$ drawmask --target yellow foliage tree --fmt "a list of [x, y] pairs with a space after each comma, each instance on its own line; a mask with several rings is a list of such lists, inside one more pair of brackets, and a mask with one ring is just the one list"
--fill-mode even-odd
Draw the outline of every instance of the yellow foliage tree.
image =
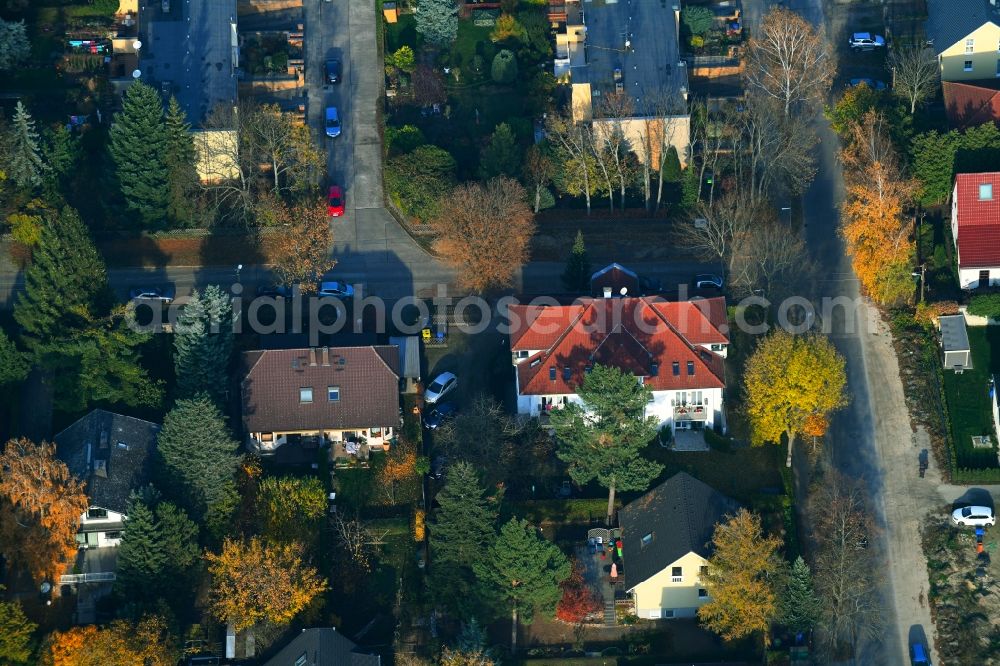
[[176, 638], [171, 633], [164, 619], [157, 616], [146, 616], [137, 625], [121, 619], [102, 629], [92, 625], [71, 628], [64, 632], [54, 631], [46, 640], [41, 659], [43, 666], [174, 666], [180, 657]]
[[424, 541], [426, 534], [426, 525], [425, 518], [426, 518], [424, 509], [418, 508], [414, 511], [413, 530], [413, 535], [414, 541], [420, 543]]
[[908, 300], [913, 294], [911, 271], [915, 247], [908, 220], [903, 217], [904, 206], [912, 200], [917, 190], [915, 182], [901, 178], [897, 157], [887, 134], [884, 117], [870, 110], [859, 121], [851, 123], [847, 145], [840, 153], [848, 175], [847, 198], [842, 208], [844, 222], [842, 230], [855, 272], [869, 297], [878, 303], [887, 304]]
[[71, 475], [66, 465], [55, 457], [55, 446], [47, 443], [37, 445], [26, 439], [9, 440], [0, 456], [0, 547], [10, 560], [25, 567], [36, 580], [56, 580], [76, 554], [77, 548], [75, 537], [80, 517], [89, 506], [82, 483]]
[[703, 578], [710, 600], [698, 609], [699, 620], [709, 629], [728, 641], [741, 638], [755, 632], [762, 632], [766, 644], [770, 624], [776, 613], [776, 576], [782, 567], [778, 551], [781, 539], [763, 536], [760, 517], [741, 508], [737, 513], [726, 522], [716, 525], [713, 536], [714, 553], [708, 562], [707, 574]]
[[315, 568], [306, 564], [302, 558], [302, 546], [292, 543], [265, 544], [255, 536], [248, 541], [224, 540], [221, 553], [206, 553], [208, 569], [212, 576], [211, 610], [220, 621], [233, 623], [237, 630], [244, 630], [264, 621], [278, 626], [287, 624], [317, 596], [327, 589], [328, 585]]
[[390, 503], [395, 504], [395, 492], [398, 484], [414, 478], [416, 474], [417, 455], [413, 447], [401, 445], [387, 453], [378, 473], [378, 484], [386, 493]]
[[750, 421], [753, 446], [759, 446], [769, 442], [780, 443], [783, 435], [788, 439], [787, 467], [791, 465], [795, 435], [813, 433], [820, 417], [825, 421], [830, 413], [847, 405], [845, 362], [830, 342], [819, 334], [793, 335], [779, 329], [763, 340], [748, 361], [744, 378], [748, 416]]

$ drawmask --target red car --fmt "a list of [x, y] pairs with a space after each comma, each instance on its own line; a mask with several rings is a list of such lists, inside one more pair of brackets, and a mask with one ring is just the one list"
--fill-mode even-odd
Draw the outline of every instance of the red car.
[[337, 217], [344, 215], [344, 202], [343, 193], [341, 187], [333, 184], [329, 189], [328, 196], [328, 216]]

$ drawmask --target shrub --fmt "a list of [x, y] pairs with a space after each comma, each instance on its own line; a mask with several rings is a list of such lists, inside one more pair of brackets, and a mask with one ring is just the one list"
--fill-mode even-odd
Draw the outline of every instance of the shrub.
[[695, 35], [690, 38], [689, 43], [692, 48], [702, 48], [705, 44], [705, 39], [701, 36]]
[[386, 64], [396, 68], [404, 72], [412, 73], [415, 68], [415, 54], [410, 46], [404, 45], [386, 58]]
[[423, 133], [419, 128], [412, 125], [406, 125], [399, 127], [387, 126], [385, 130], [385, 143], [386, 151], [389, 156], [399, 155], [409, 153], [421, 146], [427, 144], [427, 140]]
[[974, 315], [987, 317], [996, 319], [1000, 319], [1000, 293], [991, 293], [972, 296], [968, 308], [968, 312]]
[[33, 247], [38, 244], [41, 236], [42, 226], [42, 219], [40, 216], [21, 213], [15, 213], [8, 216], [8, 222], [11, 226], [11, 231], [14, 239], [18, 242], [27, 247]]
[[525, 29], [513, 15], [509, 14], [502, 14], [497, 20], [494, 29], [489, 38], [494, 42], [501, 42], [509, 39], [513, 39], [522, 42], [526, 41], [527, 33]]
[[582, 566], [574, 559], [571, 576], [559, 586], [562, 588], [562, 595], [557, 605], [556, 612], [556, 617], [565, 622], [576, 624], [583, 622], [589, 617], [601, 611], [601, 604], [597, 596], [588, 586], [583, 576]]
[[109, 16], [115, 15], [119, 10], [120, 5], [119, 0], [92, 0], [91, 5], [98, 11]]
[[491, 77], [495, 82], [503, 84], [508, 84], [512, 83], [516, 80], [518, 73], [517, 61], [513, 52], [507, 49], [502, 49], [496, 55], [493, 60], [491, 68]]
[[681, 18], [682, 22], [691, 34], [697, 36], [705, 35], [714, 25], [714, 16], [712, 12], [709, 8], [702, 6], [691, 6], [686, 8], [682, 11]]

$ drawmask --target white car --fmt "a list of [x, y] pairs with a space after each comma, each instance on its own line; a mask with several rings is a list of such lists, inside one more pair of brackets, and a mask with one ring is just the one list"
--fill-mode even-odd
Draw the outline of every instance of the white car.
[[962, 526], [991, 526], [995, 525], [996, 519], [993, 509], [989, 507], [979, 506], [970, 506], [957, 509], [952, 513], [952, 522], [957, 525]]
[[865, 50], [884, 47], [885, 41], [882, 36], [866, 32], [858, 32], [853, 34], [849, 39], [849, 46], [855, 50]]
[[439, 375], [430, 383], [425, 392], [424, 397], [426, 404], [436, 404], [440, 399], [457, 386], [458, 381], [456, 376], [450, 372], [444, 372]]

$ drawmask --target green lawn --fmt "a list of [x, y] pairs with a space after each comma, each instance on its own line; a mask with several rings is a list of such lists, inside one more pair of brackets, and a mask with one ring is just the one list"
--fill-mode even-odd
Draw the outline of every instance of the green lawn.
[[490, 41], [491, 27], [476, 26], [472, 20], [459, 20], [457, 36], [451, 50], [451, 56], [452, 64], [461, 67], [463, 71], [471, 71], [471, 63], [476, 54], [483, 56], [484, 63], [483, 67], [488, 74], [492, 59], [496, 52], [496, 46]]
[[957, 374], [948, 369], [944, 369], [944, 385], [957, 457], [957, 465], [961, 468], [986, 468], [998, 466], [996, 447], [989, 449], [972, 449], [971, 436], [989, 434], [996, 440], [993, 428], [992, 411], [988, 390], [989, 379], [995, 373], [1000, 372], [1000, 330], [996, 327], [968, 327], [968, 333], [972, 354], [973, 369]]
[[421, 44], [422, 40], [416, 28], [416, 23], [414, 15], [409, 14], [399, 16], [397, 22], [392, 24], [384, 22], [385, 34], [385, 51], [387, 55], [395, 51], [403, 45], [407, 45], [417, 51]]
[[664, 480], [680, 471], [684, 471], [704, 482], [718, 491], [748, 505], [763, 489], [782, 491], [781, 469], [784, 464], [784, 452], [782, 447], [769, 445], [761, 447], [749, 447], [737, 448], [730, 452], [713, 451], [705, 452], [676, 452], [654, 446], [647, 449], [646, 455], [665, 466], [664, 472], [652, 485]]

